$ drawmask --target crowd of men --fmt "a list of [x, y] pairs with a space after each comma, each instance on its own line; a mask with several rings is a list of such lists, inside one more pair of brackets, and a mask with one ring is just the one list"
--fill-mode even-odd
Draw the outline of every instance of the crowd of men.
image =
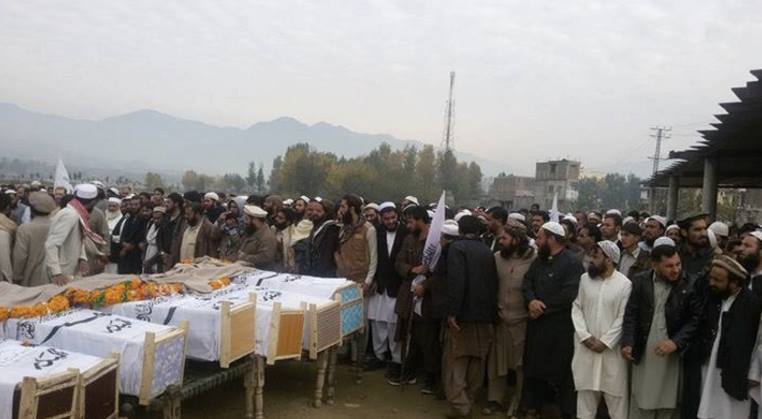
[[454, 417], [470, 416], [485, 384], [488, 404], [481, 413], [538, 419], [553, 404], [564, 418], [758, 418], [762, 356], [758, 343], [762, 299], [762, 233], [758, 225], [729, 226], [698, 213], [673, 221], [659, 215], [613, 210], [550, 215], [538, 207], [509, 213], [505, 208], [445, 209], [446, 219], [441, 227], [441, 255], [434, 267], [425, 264], [424, 250], [435, 208], [409, 196], [398, 202], [371, 203], [352, 193], [339, 198], [338, 205], [320, 197], [230, 196], [213, 192], [166, 193], [161, 189], [137, 193], [126, 187], [117, 190], [95, 182], [77, 185], [71, 194], [61, 187], [48, 191], [39, 183], [3, 187], [0, 197], [0, 279], [26, 286], [54, 283], [64, 285], [78, 277], [103, 272], [130, 274], [164, 272], [180, 262], [206, 256], [251, 263], [257, 268], [324, 277], [344, 277], [363, 285], [368, 323], [365, 369], [385, 368], [389, 385], [412, 385], [422, 378], [421, 393], [446, 396]]

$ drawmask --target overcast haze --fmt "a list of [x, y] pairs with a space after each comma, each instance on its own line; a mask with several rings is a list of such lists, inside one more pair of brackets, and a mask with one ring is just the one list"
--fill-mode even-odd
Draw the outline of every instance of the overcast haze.
[[369, 133], [381, 133], [438, 144], [441, 140], [449, 70], [456, 71], [456, 148], [506, 163], [506, 171], [531, 174], [536, 160], [559, 157], [581, 158], [585, 167], [605, 171], [637, 170], [653, 149], [649, 125], [673, 125], [674, 135], [664, 150], [682, 149], [698, 140], [694, 130], [705, 128], [721, 110], [716, 103], [736, 100], [729, 89], [751, 80], [750, 69], [762, 67], [762, 3], [758, 1], [470, 1], [271, 1], [16, 1], [0, 1], [0, 102], [11, 102], [32, 110], [79, 118], [98, 119], [145, 108], [216, 125], [245, 126], [286, 115], [311, 123], [325, 121]]

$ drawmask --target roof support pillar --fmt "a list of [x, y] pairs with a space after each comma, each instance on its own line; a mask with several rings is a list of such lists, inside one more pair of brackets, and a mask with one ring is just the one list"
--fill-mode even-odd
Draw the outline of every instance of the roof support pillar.
[[667, 212], [666, 216], [668, 220], [677, 220], [677, 208], [679, 193], [679, 177], [675, 175], [669, 176], [669, 184], [667, 198]]
[[703, 184], [702, 193], [702, 212], [708, 214], [710, 220], [716, 220], [718, 189], [718, 179], [717, 175], [718, 163], [717, 158], [712, 156], [708, 156], [704, 158]]

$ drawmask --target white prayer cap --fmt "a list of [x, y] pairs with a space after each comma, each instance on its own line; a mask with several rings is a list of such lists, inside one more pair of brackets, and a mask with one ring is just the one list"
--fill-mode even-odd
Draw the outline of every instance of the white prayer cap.
[[31, 182], [31, 187], [38, 187], [42, 185], [40, 181], [35, 180]]
[[380, 211], [380, 208], [378, 204], [372, 202], [365, 205], [364, 209], [372, 209], [378, 212]]
[[517, 212], [513, 212], [508, 215], [508, 218], [518, 220], [524, 222], [526, 221], [526, 217], [522, 214]]
[[435, 214], [434, 211], [430, 210], [427, 210], [427, 213], [430, 219], [433, 219]]
[[670, 238], [665, 236], [663, 236], [656, 239], [653, 246], [654, 248], [660, 246], [664, 245], [673, 247], [677, 247], [674, 241]]
[[316, 196], [314, 199], [314, 201], [318, 202], [322, 202], [323, 200], [320, 196]]
[[382, 203], [378, 206], [378, 207], [379, 212], [382, 212], [387, 209], [392, 209], [396, 210], [396, 206], [393, 202], [387, 201]]
[[219, 201], [219, 196], [217, 193], [213, 192], [209, 192], [204, 195], [204, 199], [210, 199], [216, 202], [217, 201]]
[[7, 189], [5, 192], [5, 194], [11, 195], [15, 195], [17, 192], [13, 189]]
[[415, 205], [419, 205], [419, 203], [418, 199], [414, 196], [406, 196], [404, 199], [404, 201], [408, 201], [415, 204]]
[[96, 198], [98, 194], [98, 190], [96, 186], [92, 184], [87, 183], [81, 184], [76, 185], [74, 190], [76, 198], [87, 199], [92, 199]]
[[310, 198], [305, 195], [302, 195], [298, 198], [304, 201], [305, 203], [309, 203], [310, 202]]
[[667, 226], [665, 230], [665, 233], [671, 230], [672, 229], [678, 229], [679, 231], [679, 226], [676, 224], [672, 224], [668, 226]]
[[283, 201], [283, 203], [284, 206], [291, 206], [294, 202], [294, 200], [290, 198], [287, 199]]
[[605, 240], [597, 242], [597, 246], [602, 250], [604, 254], [616, 264], [618, 264], [620, 260], [620, 255], [621, 255], [619, 247], [613, 242], [608, 240]]
[[756, 230], [749, 233], [749, 234], [757, 239], [757, 240], [762, 241], [762, 231], [758, 230]]
[[98, 188], [103, 189], [105, 189], [105, 186], [101, 181], [95, 180], [91, 182], [94, 185]]
[[135, 198], [137, 196], [134, 194], [129, 194], [123, 198], [126, 200], [131, 200]]
[[455, 237], [459, 236], [459, 227], [457, 222], [453, 220], [447, 220], [443, 223], [442, 228], [442, 234]]
[[120, 191], [115, 187], [113, 187], [108, 190], [115, 195], [120, 195]]
[[563, 217], [564, 220], [567, 220], [571, 222], [575, 225], [578, 223], [577, 218], [572, 215], [568, 214]]
[[122, 200], [116, 197], [110, 197], [108, 200], [109, 203], [113, 203], [119, 205], [121, 204]]
[[621, 216], [623, 215], [619, 209], [609, 209], [606, 213], [606, 215], [611, 215], [615, 214]]
[[155, 206], [152, 212], [159, 212], [163, 214], [166, 214], [167, 210], [166, 207], [162, 206]]
[[598, 217], [598, 214], [594, 212], [589, 212], [587, 215], [588, 218], [591, 218]]
[[713, 230], [709, 229], [707, 229], [707, 235], [710, 246], [710, 248], [715, 249], [717, 248], [718, 244], [717, 237]]
[[564, 228], [562, 225], [557, 222], [549, 221], [542, 225], [542, 229], [561, 237], [565, 237], [566, 233]]
[[469, 215], [472, 215], [472, 212], [470, 210], [466, 209], [464, 209], [456, 214], [453, 218], [457, 223], [463, 216]]
[[651, 215], [651, 216], [647, 218], [646, 222], [647, 222], [651, 220], [655, 221], [661, 225], [664, 229], [667, 225], [667, 220], [665, 217], [658, 215]]
[[729, 229], [728, 225], [720, 221], [716, 221], [709, 225], [708, 229], [712, 231], [716, 236], [728, 238], [729, 234]]
[[254, 205], [245, 205], [244, 208], [244, 214], [255, 218], [267, 218], [268, 214], [267, 212], [258, 206]]

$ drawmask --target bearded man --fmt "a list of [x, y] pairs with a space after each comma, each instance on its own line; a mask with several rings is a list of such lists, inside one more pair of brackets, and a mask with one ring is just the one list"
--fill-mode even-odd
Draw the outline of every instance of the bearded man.
[[253, 205], [245, 205], [244, 211], [245, 234], [242, 239], [236, 260], [252, 263], [256, 268], [266, 270], [273, 270], [276, 264], [277, 240], [273, 231], [267, 224], [268, 213], [260, 207]]
[[75, 196], [67, 205], [53, 216], [45, 245], [46, 251], [46, 264], [53, 283], [63, 286], [71, 281], [76, 273], [86, 274], [88, 270], [87, 259], [85, 251], [85, 239], [88, 238], [96, 244], [101, 245], [105, 244], [105, 240], [89, 228], [89, 216], [94, 207], [97, 196], [97, 188], [90, 184], [79, 184], [75, 189]]
[[526, 349], [524, 359], [524, 384], [522, 396], [522, 405], [529, 411], [528, 418], [536, 418], [550, 394], [555, 396], [564, 418], [573, 418], [576, 414], [576, 397], [571, 369], [571, 363], [574, 351], [574, 327], [571, 320], [571, 312], [572, 304], [577, 295], [580, 277], [584, 271], [581, 261], [567, 250], [565, 244], [565, 230], [558, 222], [547, 222], [540, 228], [537, 237], [538, 258], [533, 262], [524, 278], [523, 285], [524, 298], [528, 305], [529, 320], [527, 328]]
[[482, 413], [491, 414], [505, 411], [509, 372], [516, 374], [516, 389], [507, 409], [509, 417], [517, 414], [523, 380], [522, 363], [527, 323], [529, 317], [522, 292], [523, 278], [536, 257], [536, 253], [530, 245], [526, 227], [522, 224], [509, 222], [498, 236], [500, 250], [494, 254], [498, 279], [497, 307], [499, 319], [496, 326], [494, 342], [489, 354], [487, 364], [489, 406]]

